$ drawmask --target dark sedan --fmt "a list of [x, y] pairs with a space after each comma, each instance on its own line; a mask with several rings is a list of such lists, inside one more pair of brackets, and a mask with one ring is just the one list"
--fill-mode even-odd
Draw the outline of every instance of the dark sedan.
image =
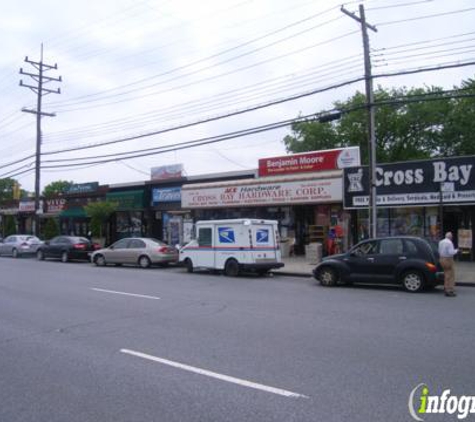
[[443, 274], [441, 270], [436, 252], [429, 242], [423, 239], [415, 237], [392, 237], [388, 238], [369, 239], [359, 243], [347, 253], [325, 257], [313, 272], [314, 277], [324, 286], [335, 286], [338, 282], [347, 283], [359, 282], [364, 283], [401, 284], [408, 292], [417, 292], [427, 288], [433, 287], [443, 282]]
[[37, 260], [43, 260], [46, 258], [54, 258], [59, 259], [63, 262], [67, 262], [70, 260], [89, 260], [89, 255], [101, 246], [93, 243], [88, 238], [74, 236], [58, 236], [46, 242], [37, 250]]

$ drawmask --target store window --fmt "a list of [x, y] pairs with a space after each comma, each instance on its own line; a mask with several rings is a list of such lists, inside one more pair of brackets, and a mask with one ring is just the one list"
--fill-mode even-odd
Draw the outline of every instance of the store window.
[[424, 211], [422, 207], [420, 208], [397, 208], [391, 210], [391, 217], [390, 232], [391, 236], [406, 235], [424, 237]]

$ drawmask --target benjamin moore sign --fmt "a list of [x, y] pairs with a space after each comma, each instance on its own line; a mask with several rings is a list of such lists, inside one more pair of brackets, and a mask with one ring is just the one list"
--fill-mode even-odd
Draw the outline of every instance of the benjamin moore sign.
[[[377, 206], [396, 206], [440, 204], [442, 194], [442, 203], [447, 204], [475, 203], [475, 156], [449, 158], [378, 165], [376, 169]], [[344, 169], [344, 207], [348, 209], [368, 207], [369, 203], [369, 170], [367, 166]]]
[[360, 165], [360, 151], [359, 147], [349, 147], [337, 149], [308, 152], [299, 154], [261, 159], [259, 161], [259, 177], [286, 175], [291, 174], [311, 172], [316, 172], [333, 170]]
[[201, 187], [190, 185], [182, 187], [182, 207], [187, 208], [239, 207], [244, 206], [274, 205], [342, 202], [342, 182], [340, 177], [331, 179], [314, 179], [285, 181], [270, 183], [251, 183], [231, 185], [205, 186]]

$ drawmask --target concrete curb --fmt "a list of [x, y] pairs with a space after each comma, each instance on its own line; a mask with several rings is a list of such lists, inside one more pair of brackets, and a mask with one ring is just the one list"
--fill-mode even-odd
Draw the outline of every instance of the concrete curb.
[[[279, 275], [283, 276], [287, 276], [305, 278], [313, 278], [313, 274], [309, 274], [294, 272], [274, 271], [272, 272], [275, 276], [279, 276]], [[473, 282], [467, 282], [463, 281], [465, 282], [456, 282], [456, 286], [473, 287], [475, 287], [475, 281]]]

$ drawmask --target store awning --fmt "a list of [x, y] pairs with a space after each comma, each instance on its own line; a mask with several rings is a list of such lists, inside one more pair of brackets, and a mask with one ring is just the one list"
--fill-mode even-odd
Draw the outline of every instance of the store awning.
[[85, 218], [88, 216], [87, 215], [83, 208], [71, 208], [61, 212], [59, 215], [60, 218]]

